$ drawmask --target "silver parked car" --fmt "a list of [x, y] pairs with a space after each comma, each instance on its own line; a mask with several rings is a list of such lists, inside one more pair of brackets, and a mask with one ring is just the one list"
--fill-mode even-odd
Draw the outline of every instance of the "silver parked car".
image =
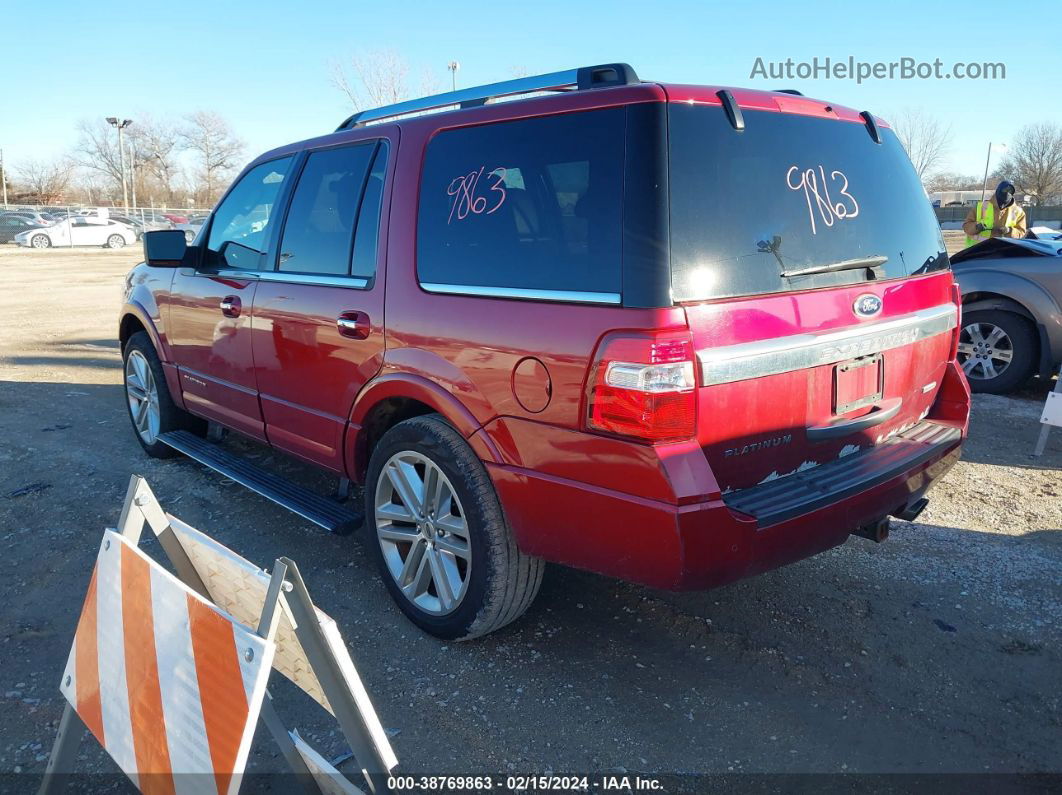
[[189, 217], [186, 222], [176, 224], [172, 227], [184, 232], [187, 244], [192, 244], [205, 222], [207, 217]]
[[1062, 362], [1062, 244], [1061, 240], [992, 238], [978, 243], [950, 257], [962, 295], [962, 323], [958, 355], [973, 392], [1005, 393], [1019, 387], [1034, 374], [1049, 378]]

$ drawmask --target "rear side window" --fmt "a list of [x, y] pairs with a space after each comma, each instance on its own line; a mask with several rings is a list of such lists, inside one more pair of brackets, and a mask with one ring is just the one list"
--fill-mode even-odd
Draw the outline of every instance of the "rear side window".
[[[721, 108], [672, 103], [669, 107], [671, 261], [673, 298], [684, 301], [830, 287], [903, 276], [948, 267], [941, 234], [929, 201], [898, 139], [890, 129], [882, 128], [883, 142], [877, 145], [862, 124], [786, 113], [744, 110], [745, 130], [735, 131]], [[879, 266], [797, 275], [793, 272], [849, 262], [883, 259]]]
[[621, 287], [621, 225], [624, 160], [624, 108], [609, 109], [485, 125], [446, 131], [436, 135], [428, 145], [421, 181], [417, 241], [417, 276], [426, 289], [519, 296], [522, 291], [544, 291], [614, 295], [617, 302]]
[[279, 271], [286, 272], [348, 276], [358, 210], [370, 164], [376, 149], [375, 141], [360, 145], [310, 152], [295, 189], [284, 227], [279, 256]]
[[388, 147], [386, 141], [381, 141], [365, 186], [358, 217], [351, 268], [351, 275], [370, 280], [375, 276], [383, 191], [386, 168]]

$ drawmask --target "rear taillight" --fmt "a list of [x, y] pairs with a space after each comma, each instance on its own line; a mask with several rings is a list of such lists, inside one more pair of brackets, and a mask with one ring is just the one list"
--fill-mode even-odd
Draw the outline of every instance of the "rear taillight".
[[669, 331], [644, 333], [627, 332], [610, 334], [602, 341], [590, 383], [587, 423], [589, 429], [637, 438], [655, 443], [685, 440], [694, 436], [696, 431], [696, 401], [694, 351], [688, 331]]

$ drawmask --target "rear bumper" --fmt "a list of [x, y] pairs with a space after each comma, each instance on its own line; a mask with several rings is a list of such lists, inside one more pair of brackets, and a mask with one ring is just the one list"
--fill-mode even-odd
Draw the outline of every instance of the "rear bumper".
[[679, 590], [711, 588], [799, 560], [843, 543], [855, 528], [904, 509], [916, 501], [958, 460], [965, 429], [965, 416], [960, 420], [926, 420], [892, 440], [813, 470], [731, 494], [722, 499], [683, 505], [647, 499], [507, 465], [487, 464], [519, 544], [525, 552], [550, 560], [656, 587]]
[[[726, 495], [723, 500], [730, 508], [755, 519], [759, 529], [766, 529], [844, 501], [848, 498], [870, 491], [910, 472], [961, 442], [961, 428], [926, 420], [884, 443], [805, 471]], [[898, 512], [907, 505], [890, 506], [889, 513]]]

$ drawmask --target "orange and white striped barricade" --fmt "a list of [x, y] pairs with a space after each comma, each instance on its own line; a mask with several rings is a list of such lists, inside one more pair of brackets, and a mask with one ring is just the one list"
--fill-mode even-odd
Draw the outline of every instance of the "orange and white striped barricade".
[[[304, 790], [331, 793], [356, 793], [361, 791], [295, 732], [288, 732], [273, 706], [265, 683], [271, 666], [276, 668], [337, 718], [371, 793], [388, 792], [387, 779], [398, 762], [334, 621], [314, 606], [296, 565], [285, 557], [276, 561], [271, 575], [204, 534], [163, 512], [145, 480], [133, 475], [119, 524], [120, 532], [108, 531], [103, 546], [119, 540], [147, 566], [155, 568], [181, 589], [186, 602], [224, 618], [239, 635], [245, 668], [256, 660], [261, 683], [253, 693], [244, 686], [247, 702], [247, 723], [235, 756], [221, 750], [213, 769], [220, 778], [208, 783], [204, 777], [178, 775], [169, 791], [235, 792], [259, 713]], [[119, 742], [123, 734], [109, 734], [110, 719], [98, 722], [96, 700], [81, 701], [80, 672], [110, 666], [129, 680], [129, 666], [116, 665], [115, 650], [131, 648], [120, 601], [114, 626], [126, 635], [105, 645], [81, 642], [87, 615], [103, 617], [98, 562], [61, 689], [71, 702], [65, 711], [40, 792], [53, 791], [62, 773], [70, 772], [84, 727], [89, 729], [143, 792], [166, 780], [164, 776], [146, 778], [140, 771], [158, 768], [158, 754], [137, 767], [140, 757]], [[162, 727], [170, 773], [195, 772], [192, 750], [204, 741], [213, 755], [212, 736], [220, 736], [217, 721], [196, 718], [191, 692], [181, 692], [180, 697], [162, 696], [150, 721], [142, 714], [145, 721]], [[148, 613], [157, 617], [150, 632], [143, 630], [141, 608], [129, 608], [136, 643], [166, 660], [189, 634], [179, 609], [150, 595]], [[211, 671], [196, 669], [189, 674], [201, 700], [210, 700], [208, 711], [231, 705], [235, 695]], [[145, 522], [152, 529], [176, 571], [175, 579], [135, 548]], [[159, 691], [176, 676], [169, 667], [160, 677]], [[132, 708], [133, 683], [126, 682], [125, 703]], [[106, 691], [121, 703], [121, 682]], [[133, 678], [139, 688], [142, 676], [137, 668]], [[255, 639], [262, 649], [244, 642], [245, 637]], [[192, 638], [192, 656], [198, 650]], [[98, 632], [99, 617], [92, 628]]]
[[1060, 370], [1058, 378], [1052, 391], [1048, 393], [1040, 422], [1043, 424], [1032, 455], [1039, 457], [1045, 452], [1051, 426], [1062, 427], [1062, 370]]

